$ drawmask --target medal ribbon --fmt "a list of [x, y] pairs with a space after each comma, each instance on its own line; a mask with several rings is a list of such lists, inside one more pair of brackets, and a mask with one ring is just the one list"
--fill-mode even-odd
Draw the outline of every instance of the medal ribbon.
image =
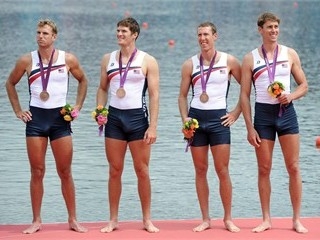
[[205, 93], [206, 91], [206, 85], [208, 81], [214, 64], [217, 53], [217, 51], [215, 51], [215, 53], [210, 63], [208, 70], [207, 69], [206, 82], [204, 79], [204, 75], [203, 62], [203, 58], [201, 54], [200, 56], [200, 64], [201, 78], [202, 92]]
[[266, 65], [268, 73], [270, 83], [274, 82], [276, 68], [278, 51], [278, 44], [274, 52], [272, 67], [271, 67], [268, 59], [267, 56], [265, 49], [262, 44], [261, 48]]
[[119, 62], [120, 78], [120, 88], [123, 88], [124, 84], [125, 83], [127, 74], [129, 70], [129, 68], [134, 57], [137, 51], [137, 49], [135, 49], [133, 53], [131, 55], [128, 61], [125, 69], [124, 72], [123, 77], [122, 74], [122, 55], [120, 50], [119, 58]]
[[[267, 55], [265, 49], [262, 44], [262, 46], [261, 47], [264, 58], [266, 65], [268, 73], [270, 83], [274, 82], [277, 60], [278, 50], [278, 44], [274, 52], [273, 61], [272, 65], [272, 69], [271, 70], [270, 64], [268, 60]], [[280, 103], [280, 107], [279, 111], [278, 116], [281, 117], [285, 109], [284, 106], [283, 107]]]
[[48, 64], [46, 76], [44, 76], [44, 72], [45, 72], [44, 70], [42, 61], [39, 51], [38, 52], [39, 61], [41, 77], [42, 83], [43, 91], [46, 91], [48, 83], [51, 70], [53, 59], [53, 57], [55, 50], [54, 48], [53, 50]]

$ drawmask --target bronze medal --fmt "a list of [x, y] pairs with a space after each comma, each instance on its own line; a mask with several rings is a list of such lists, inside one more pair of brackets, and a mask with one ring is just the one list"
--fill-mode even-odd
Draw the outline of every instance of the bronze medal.
[[42, 91], [40, 94], [40, 99], [43, 101], [47, 101], [49, 98], [49, 93], [46, 91]]
[[126, 94], [126, 92], [123, 86], [126, 80], [127, 74], [130, 68], [131, 62], [132, 62], [137, 51], [137, 49], [135, 48], [129, 59], [125, 68], [122, 76], [122, 55], [120, 50], [119, 57], [119, 63], [120, 81], [120, 85], [117, 91], [116, 92], [117, 97], [122, 98], [124, 98]]
[[200, 96], [200, 100], [203, 104], [204, 103], [208, 102], [209, 98], [208, 94], [205, 92], [203, 92]]
[[46, 91], [49, 80], [50, 73], [52, 65], [55, 49], [53, 49], [49, 62], [47, 69], [46, 76], [45, 75], [45, 69], [44, 71], [42, 60], [39, 51], [38, 52], [39, 62], [41, 78], [42, 86], [43, 89], [39, 96], [42, 101], [47, 101], [49, 98], [49, 93]]
[[204, 103], [208, 102], [209, 98], [208, 94], [206, 92], [206, 86], [213, 68], [214, 62], [215, 64], [215, 60], [217, 53], [217, 51], [215, 51], [214, 55], [210, 62], [209, 68], [207, 69], [206, 80], [204, 79], [203, 58], [201, 53], [200, 56], [200, 60], [199, 58], [200, 63], [201, 81], [202, 92], [200, 96], [200, 100], [203, 104]]
[[126, 94], [126, 92], [123, 87], [119, 87], [121, 88], [117, 89], [116, 94], [119, 98], [124, 98]]

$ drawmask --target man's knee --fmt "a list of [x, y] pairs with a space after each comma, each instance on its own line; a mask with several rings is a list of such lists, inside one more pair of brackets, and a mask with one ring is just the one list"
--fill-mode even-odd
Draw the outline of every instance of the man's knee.
[[31, 170], [31, 175], [33, 179], [38, 179], [40, 180], [44, 178], [45, 172], [45, 168], [43, 167], [32, 167]]

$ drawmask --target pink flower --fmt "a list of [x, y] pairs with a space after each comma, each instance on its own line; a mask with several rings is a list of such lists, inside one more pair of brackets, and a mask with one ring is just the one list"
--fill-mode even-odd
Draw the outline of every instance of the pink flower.
[[102, 115], [98, 115], [97, 117], [97, 121], [98, 125], [103, 125], [107, 123], [107, 117]]
[[77, 118], [79, 115], [79, 110], [78, 109], [74, 109], [71, 111], [71, 115], [73, 119]]

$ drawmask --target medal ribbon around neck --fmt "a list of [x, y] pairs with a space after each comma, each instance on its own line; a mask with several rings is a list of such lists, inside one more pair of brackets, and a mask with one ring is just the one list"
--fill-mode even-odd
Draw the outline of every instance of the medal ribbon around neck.
[[201, 80], [202, 92], [205, 93], [206, 93], [206, 85], [208, 81], [214, 64], [217, 53], [217, 51], [215, 51], [215, 53], [210, 63], [208, 70], [207, 69], [206, 82], [204, 79], [204, 75], [203, 62], [203, 58], [201, 54], [200, 55], [200, 66], [201, 76]]
[[[268, 72], [269, 79], [270, 83], [274, 82], [277, 60], [278, 50], [278, 44], [274, 52], [273, 61], [272, 65], [272, 69], [271, 70], [270, 64], [268, 60], [267, 55], [265, 49], [262, 44], [262, 46], [261, 47], [264, 58]], [[281, 117], [285, 109], [284, 106], [283, 107], [280, 103], [280, 107], [279, 111], [278, 116]]]
[[278, 45], [277, 44], [275, 51], [274, 49], [274, 53], [272, 67], [270, 65], [269, 61], [267, 57], [266, 51], [263, 45], [261, 47], [263, 55], [266, 65], [268, 73], [270, 83], [274, 82], [276, 68], [277, 62], [278, 49]]
[[125, 83], [127, 74], [129, 70], [129, 68], [134, 57], [137, 51], [136, 47], [134, 51], [131, 55], [127, 63], [126, 67], [124, 71], [124, 73], [122, 76], [122, 55], [120, 50], [119, 58], [119, 62], [120, 78], [120, 88], [123, 88], [124, 84]]
[[55, 49], [53, 49], [48, 65], [47, 70], [46, 77], [45, 75], [44, 77], [45, 73], [42, 60], [39, 51], [38, 52], [39, 61], [41, 77], [42, 82], [43, 92], [46, 92], [47, 87], [49, 80], [49, 78], [51, 70]]

